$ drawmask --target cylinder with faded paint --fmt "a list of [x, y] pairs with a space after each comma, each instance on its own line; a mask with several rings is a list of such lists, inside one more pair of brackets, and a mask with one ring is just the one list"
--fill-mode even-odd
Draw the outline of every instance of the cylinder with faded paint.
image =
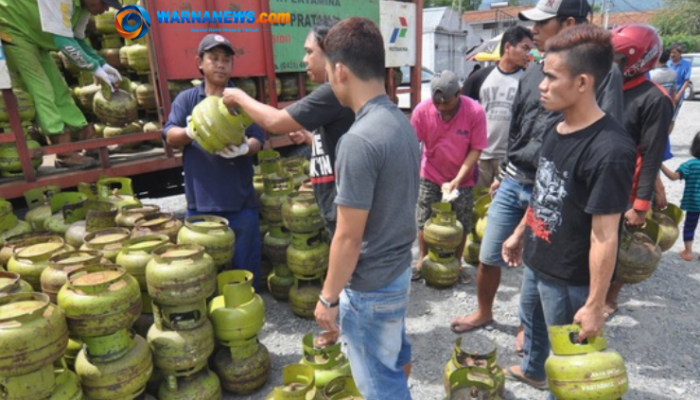
[[103, 258], [101, 252], [97, 251], [78, 250], [57, 254], [49, 258], [48, 267], [44, 269], [40, 276], [41, 291], [49, 296], [53, 303], [57, 304], [57, 295], [59, 291], [67, 281], [67, 274], [73, 271], [88, 265], [93, 265], [107, 261]]
[[177, 377], [192, 375], [206, 366], [209, 356], [214, 352], [214, 335], [212, 325], [206, 318], [204, 324], [194, 329], [177, 331], [159, 329], [157, 325], [152, 325], [148, 332], [147, 340], [152, 351], [154, 365], [165, 375], [167, 380], [171, 381]]
[[294, 284], [289, 291], [289, 296], [290, 308], [294, 314], [303, 318], [310, 319], [314, 319], [314, 312], [316, 307], [323, 283], [323, 275], [311, 277], [303, 277], [296, 275], [294, 277]]
[[260, 199], [261, 203], [261, 214], [264, 219], [271, 223], [283, 223], [281, 208], [288, 195], [293, 192], [293, 186], [290, 177], [278, 175], [273, 173], [263, 176], [264, 187], [264, 191]]
[[300, 364], [307, 365], [314, 369], [315, 381], [315, 385], [320, 389], [324, 387], [337, 377], [347, 376], [351, 376], [350, 364], [347, 358], [341, 350], [341, 343], [337, 342], [329, 346], [322, 348], [316, 348], [313, 343], [314, 338], [312, 333], [307, 333], [302, 340], [302, 345], [303, 355]]
[[441, 252], [454, 252], [462, 242], [463, 238], [463, 229], [462, 225], [456, 218], [456, 212], [452, 210], [452, 205], [449, 203], [436, 203], [432, 205], [431, 218], [426, 221], [423, 232], [427, 246]]
[[457, 283], [459, 277], [461, 261], [455, 258], [452, 252], [445, 256], [433, 249], [429, 249], [429, 254], [423, 260], [421, 271], [421, 275], [425, 280], [426, 284], [438, 288], [445, 288], [450, 287]]
[[291, 245], [287, 249], [287, 265], [289, 269], [294, 275], [309, 276], [315, 276], [323, 274], [327, 271], [329, 259], [329, 247], [323, 238], [321, 231], [317, 231], [310, 233], [299, 233], [293, 232]]
[[289, 364], [283, 368], [283, 372], [282, 376], [283, 380], [281, 386], [276, 386], [265, 398], [265, 400], [282, 400], [311, 399], [316, 400], [321, 398], [321, 393], [317, 389], [315, 385], [314, 372], [312, 368], [308, 366], [300, 364]]
[[116, 263], [124, 267], [128, 273], [138, 281], [141, 292], [147, 291], [146, 274], [146, 267], [153, 258], [152, 252], [160, 246], [169, 243], [169, 237], [161, 234], [156, 234], [152, 235], [147, 235], [129, 239], [124, 241], [119, 252], [116, 257]]
[[13, 255], [8, 262], [7, 267], [8, 271], [17, 273], [37, 291], [41, 290], [40, 276], [45, 268], [49, 265], [48, 260], [53, 256], [69, 250], [64, 241], [60, 236], [52, 236], [48, 237], [39, 237], [31, 238], [17, 245], [13, 251]]
[[289, 194], [282, 206], [282, 215], [284, 226], [292, 232], [299, 233], [312, 233], [317, 232], [324, 227], [324, 222], [314, 196], [312, 192], [295, 192]]
[[124, 228], [109, 228], [90, 233], [85, 236], [85, 242], [81, 248], [83, 250], [93, 250], [102, 251], [103, 257], [112, 262], [115, 262], [116, 258], [120, 251], [123, 243], [130, 238], [130, 233], [128, 229]]
[[234, 254], [235, 240], [235, 233], [229, 226], [229, 222], [224, 218], [211, 215], [198, 215], [186, 218], [184, 226], [179, 232], [177, 238], [177, 243], [182, 244], [193, 243], [198, 244], [204, 247], [207, 254], [211, 256], [215, 265], [219, 268], [229, 265]]
[[85, 350], [81, 351], [76, 359], [75, 370], [80, 379], [85, 396], [92, 400], [112, 400], [133, 399], [144, 392], [147, 383], [153, 371], [153, 366], [150, 349], [145, 339], [137, 335], [134, 338], [134, 345], [128, 353], [119, 359], [106, 363], [100, 363], [90, 360]]
[[288, 230], [278, 223], [270, 224], [268, 233], [265, 236], [263, 240], [263, 253], [273, 264], [280, 264], [287, 265], [287, 249], [291, 243], [291, 236]]
[[212, 322], [215, 335], [223, 346], [233, 346], [255, 337], [263, 326], [265, 321], [265, 308], [262, 298], [254, 292], [252, 285], [253, 276], [251, 272], [243, 270], [232, 270], [220, 273], [217, 278], [219, 287], [219, 292], [224, 294], [214, 298], [209, 305], [209, 316]]
[[154, 301], [160, 305], [171, 306], [196, 303], [205, 299], [212, 295], [216, 288], [216, 268], [211, 257], [205, 253], [203, 246], [195, 244], [187, 244], [177, 245], [167, 244], [159, 247], [153, 251], [154, 258], [147, 264], [146, 271], [147, 289]]
[[497, 363], [497, 349], [495, 343], [490, 339], [478, 333], [469, 333], [456, 339], [450, 360], [445, 364], [443, 379], [443, 384], [447, 397], [451, 395], [452, 386], [451, 382], [452, 376], [457, 370], [464, 368], [475, 368], [479, 370], [470, 376], [471, 381], [477, 383], [468, 387], [470, 392], [475, 392], [481, 398], [491, 400], [500, 400], [505, 398], [505, 377], [501, 368]]
[[194, 374], [176, 379], [175, 382], [162, 382], [158, 391], [158, 400], [222, 400], [222, 391], [220, 381], [216, 374], [215, 374], [207, 368], [204, 368]]
[[271, 368], [271, 362], [269, 353], [266, 347], [258, 342], [257, 337], [248, 341], [245, 345], [232, 347], [222, 347], [216, 353], [213, 361], [215, 370], [220, 378], [223, 388], [238, 395], [242, 395], [249, 394], [265, 384], [269, 376]]
[[0, 270], [0, 297], [13, 294], [20, 293], [26, 293], [33, 292], [34, 290], [29, 283], [21, 279], [20, 275], [18, 273]]
[[103, 264], [86, 266], [68, 273], [68, 282], [60, 290], [57, 297], [59, 306], [65, 311], [66, 317], [71, 334], [80, 337], [85, 341], [89, 337], [95, 337], [113, 334], [118, 331], [130, 328], [139, 315], [142, 307], [139, 287], [137, 281], [127, 273], [123, 267], [117, 265]]
[[152, 234], [163, 234], [169, 237], [169, 238], [172, 243], [176, 243], [178, 233], [183, 226], [182, 222], [175, 218], [172, 213], [154, 213], [145, 215], [136, 220], [136, 224], [132, 231], [132, 237], [137, 237]]
[[0, 297], [0, 377], [14, 377], [28, 374], [51, 364], [62, 356], [68, 343], [68, 332], [63, 311], [51, 303], [47, 295], [40, 293], [19, 293]]
[[273, 272], [268, 277], [267, 282], [269, 291], [276, 300], [284, 301], [289, 299], [289, 293], [294, 284], [294, 279], [292, 273], [285, 264], [273, 264]]
[[628, 381], [626, 367], [620, 354], [612, 350], [608, 350], [606, 341], [602, 333], [598, 336], [586, 339], [583, 343], [579, 343], [578, 336], [581, 327], [577, 325], [565, 325], [561, 326], [552, 326], [548, 328], [552, 353], [546, 361], [545, 368], [551, 393], [560, 400], [615, 400], [621, 398], [628, 390]]
[[160, 211], [160, 207], [152, 204], [145, 204], [139, 205], [137, 204], [123, 205], [115, 218], [117, 226], [128, 228], [130, 229], [134, 228], [138, 219], [144, 216], [156, 213]]

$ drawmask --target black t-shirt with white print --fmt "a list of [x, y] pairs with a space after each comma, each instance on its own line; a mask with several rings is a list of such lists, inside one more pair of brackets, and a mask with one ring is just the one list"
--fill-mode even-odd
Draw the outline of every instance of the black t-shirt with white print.
[[334, 94], [329, 83], [324, 83], [304, 98], [286, 108], [291, 117], [306, 129], [314, 133], [310, 166], [310, 176], [317, 202], [325, 221], [335, 223], [337, 208], [334, 202], [336, 196], [335, 175], [336, 147], [341, 136], [346, 133], [355, 121], [355, 116], [352, 110], [341, 105]]
[[589, 263], [590, 241], [593, 216], [626, 212], [634, 173], [636, 152], [634, 142], [623, 126], [613, 118], [607, 115], [591, 125], [579, 131], [564, 135], [555, 131], [546, 135], [542, 146], [530, 205], [526, 214], [527, 227], [524, 246], [523, 261], [541, 279], [573, 286], [585, 286], [590, 284]]

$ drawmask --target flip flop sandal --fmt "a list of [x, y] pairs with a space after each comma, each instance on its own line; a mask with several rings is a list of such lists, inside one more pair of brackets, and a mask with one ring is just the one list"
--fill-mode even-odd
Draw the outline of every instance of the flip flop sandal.
[[512, 371], [511, 367], [506, 367], [508, 368], [503, 368], [503, 372], [506, 379], [508, 380], [520, 382], [539, 390], [548, 390], [548, 385], [547, 381], [541, 382], [534, 381], [520, 375], [516, 374]]
[[493, 319], [492, 319], [482, 324], [474, 324], [465, 322], [457, 323], [451, 323], [451, 330], [455, 333], [459, 334], [467, 332], [484, 327], [492, 323], [493, 323]]
[[466, 268], [460, 268], [458, 280], [460, 284], [469, 284], [472, 280], [472, 276], [467, 272]]
[[422, 278], [421, 270], [413, 268], [412, 270], [411, 281], [420, 281]]

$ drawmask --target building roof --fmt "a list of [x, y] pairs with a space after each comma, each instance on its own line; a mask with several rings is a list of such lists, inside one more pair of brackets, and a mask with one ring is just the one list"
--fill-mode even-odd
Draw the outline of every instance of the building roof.
[[[627, 23], [637, 22], [638, 23], [649, 23], [657, 11], [634, 11], [630, 12], [609, 13], [609, 18], [608, 27], [612, 28], [613, 27]], [[593, 23], [599, 26], [603, 26], [604, 22], [604, 18], [603, 14], [594, 14]]]
[[[500, 8], [474, 11], [468, 11], [463, 13], [463, 20], [471, 24], [481, 24], [511, 18], [518, 18], [518, 13], [534, 7], [530, 5], [528, 6], [504, 7]], [[648, 23], [657, 12], [658, 11], [637, 11], [613, 13], [609, 14], [609, 27], [631, 22]], [[597, 25], [602, 26], [604, 21], [602, 13], [596, 13], [593, 18], [593, 22]]]
[[[470, 23], [485, 23], [495, 21], [498, 19], [517, 18], [520, 11], [529, 9], [534, 6], [524, 6], [504, 7], [493, 9], [469, 11], [463, 13], [463, 20]], [[508, 15], [501, 14], [503, 13]]]
[[437, 7], [433, 8], [427, 8], [423, 9], [423, 33], [438, 31], [438, 30], [449, 31], [460, 31], [466, 31], [471, 29], [468, 24], [460, 23], [459, 13], [450, 7]]

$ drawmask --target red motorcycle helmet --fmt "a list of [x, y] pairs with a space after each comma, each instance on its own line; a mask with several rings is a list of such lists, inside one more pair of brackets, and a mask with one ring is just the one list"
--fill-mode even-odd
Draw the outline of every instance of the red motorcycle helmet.
[[655, 67], [663, 50], [663, 46], [662, 41], [655, 28], [649, 25], [640, 23], [630, 23], [619, 26], [611, 31], [612, 39], [616, 60], [623, 58], [620, 63], [622, 75], [626, 79], [630, 79], [645, 73]]

